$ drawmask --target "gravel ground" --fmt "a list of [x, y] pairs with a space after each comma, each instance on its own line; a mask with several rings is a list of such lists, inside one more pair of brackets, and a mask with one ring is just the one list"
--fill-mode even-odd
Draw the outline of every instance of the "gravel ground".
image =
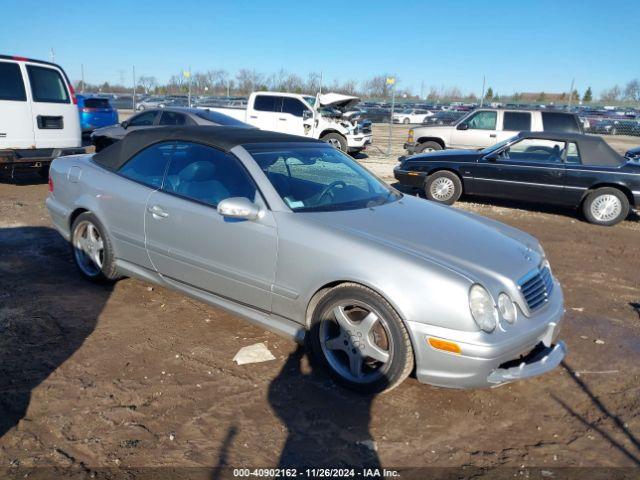
[[[561, 334], [570, 351], [563, 366], [545, 376], [491, 390], [455, 391], [421, 385], [412, 377], [392, 392], [371, 398], [359, 397], [333, 386], [322, 372], [316, 371], [296, 345], [226, 313], [173, 292], [128, 278], [108, 288], [81, 281], [73, 266], [67, 245], [52, 229], [43, 203], [48, 188], [35, 177], [23, 176], [16, 184], [0, 183], [0, 467], [21, 474], [20, 467], [77, 467], [80, 476], [107, 475], [99, 469], [107, 467], [207, 467], [205, 478], [222, 478], [220, 466], [265, 467], [297, 459], [308, 465], [381, 465], [388, 468], [469, 466], [490, 469], [539, 467], [549, 470], [568, 467], [640, 467], [640, 257], [638, 253], [640, 226], [637, 216], [611, 229], [589, 225], [570, 212], [523, 205], [460, 202], [456, 205], [530, 232], [541, 240], [565, 292], [567, 313]], [[263, 341], [277, 359], [263, 363], [239, 366], [231, 361], [239, 348]], [[393, 162], [371, 155], [362, 162], [387, 169]], [[395, 148], [401, 143], [400, 126]]]

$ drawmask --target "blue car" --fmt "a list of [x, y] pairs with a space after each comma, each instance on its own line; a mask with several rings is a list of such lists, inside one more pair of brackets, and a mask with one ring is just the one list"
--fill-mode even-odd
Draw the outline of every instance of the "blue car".
[[117, 110], [111, 106], [109, 99], [101, 97], [86, 96], [82, 95], [77, 95], [77, 104], [79, 111], [81, 127], [83, 133], [87, 133], [99, 128], [116, 124], [119, 122]]

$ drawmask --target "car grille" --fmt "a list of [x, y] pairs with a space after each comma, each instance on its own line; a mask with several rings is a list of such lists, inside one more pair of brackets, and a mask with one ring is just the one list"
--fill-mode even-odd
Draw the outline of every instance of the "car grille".
[[536, 310], [545, 304], [548, 300], [552, 292], [554, 284], [550, 270], [548, 266], [544, 266], [531, 272], [523, 277], [518, 283], [520, 289], [530, 311]]

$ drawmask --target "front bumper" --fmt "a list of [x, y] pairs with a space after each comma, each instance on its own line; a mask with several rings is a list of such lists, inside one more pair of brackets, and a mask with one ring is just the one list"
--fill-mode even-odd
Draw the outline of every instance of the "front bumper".
[[[416, 361], [416, 376], [420, 382], [448, 388], [476, 388], [493, 387], [543, 374], [557, 367], [565, 356], [567, 351], [564, 342], [556, 343], [564, 310], [564, 302], [560, 286], [556, 285], [554, 292], [547, 305], [531, 317], [520, 316], [517, 322], [527, 322], [520, 329], [514, 328], [514, 335], [503, 335], [503, 340], [497, 342], [491, 334], [453, 330], [408, 320], [407, 325], [413, 344]], [[453, 353], [436, 349], [427, 342], [430, 337], [456, 343], [460, 348], [460, 353]]]
[[402, 185], [407, 187], [418, 188], [422, 188], [424, 185], [424, 181], [425, 173], [419, 172], [404, 170], [398, 165], [393, 169], [394, 176], [398, 182]]
[[362, 150], [372, 143], [372, 134], [368, 133], [363, 133], [355, 135], [347, 135], [347, 144], [349, 151]]

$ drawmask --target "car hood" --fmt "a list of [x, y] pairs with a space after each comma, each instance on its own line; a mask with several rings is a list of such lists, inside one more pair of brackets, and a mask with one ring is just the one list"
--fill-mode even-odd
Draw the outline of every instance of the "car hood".
[[422, 153], [414, 155], [410, 157], [406, 157], [405, 164], [420, 161], [444, 161], [467, 162], [474, 162], [484, 155], [478, 150], [440, 150], [437, 151]]
[[321, 106], [329, 106], [336, 107], [344, 109], [354, 107], [360, 101], [359, 97], [352, 96], [336, 93], [318, 94], [318, 101]]
[[481, 216], [406, 195], [402, 200], [374, 208], [345, 211], [314, 213], [309, 215], [313, 220], [348, 233], [364, 241], [379, 243], [391, 248], [440, 265], [457, 272], [473, 282], [485, 282], [490, 279], [501, 284], [510, 281], [516, 281], [541, 263], [543, 259], [539, 242], [533, 237], [519, 230]]

